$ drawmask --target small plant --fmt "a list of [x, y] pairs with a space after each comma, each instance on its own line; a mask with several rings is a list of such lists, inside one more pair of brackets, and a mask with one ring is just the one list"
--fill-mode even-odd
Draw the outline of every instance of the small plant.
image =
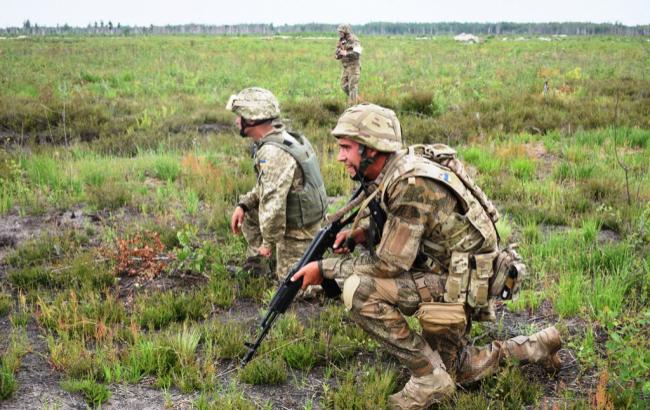
[[503, 369], [496, 377], [488, 378], [483, 382], [482, 387], [487, 397], [491, 403], [502, 403], [502, 407], [497, 407], [506, 410], [517, 410], [529, 406], [533, 406], [537, 404], [539, 399], [542, 395], [542, 387], [538, 384], [527, 379], [521, 372], [520, 368], [516, 365], [510, 364]]
[[317, 347], [313, 341], [309, 340], [303, 340], [296, 342], [287, 344], [281, 349], [282, 353], [282, 356], [287, 364], [292, 368], [308, 371], [317, 364], [319, 360], [319, 356], [317, 352]]
[[61, 387], [65, 390], [74, 393], [78, 392], [82, 393], [88, 405], [94, 408], [101, 408], [102, 403], [105, 403], [110, 398], [111, 394], [107, 387], [91, 379], [83, 379], [79, 380], [75, 379], [61, 381]]
[[418, 113], [424, 115], [431, 115], [438, 111], [435, 106], [434, 101], [434, 93], [427, 91], [414, 91], [402, 99], [401, 104], [401, 110], [412, 113]]
[[213, 347], [214, 353], [217, 358], [232, 359], [237, 359], [242, 358], [246, 352], [246, 348], [244, 344], [248, 335], [247, 329], [240, 323], [229, 322], [222, 323], [218, 322], [213, 322], [206, 328], [205, 333], [206, 344], [213, 343]]
[[201, 339], [201, 332], [196, 328], [188, 328], [187, 324], [184, 322], [182, 331], [171, 337], [170, 343], [172, 348], [176, 354], [181, 365], [181, 366], [193, 363], [195, 362], [195, 354], [199, 343]]
[[4, 316], [10, 313], [12, 309], [13, 303], [12, 296], [7, 293], [3, 292], [5, 291], [0, 290], [0, 317]]
[[184, 271], [189, 271], [201, 273], [205, 273], [210, 265], [214, 260], [214, 256], [217, 252], [213, 245], [209, 242], [205, 242], [199, 245], [200, 241], [197, 235], [198, 228], [191, 226], [186, 226], [185, 229], [178, 231], [177, 236], [181, 249], [176, 251], [177, 269]]
[[397, 386], [397, 374], [394, 369], [375, 367], [366, 365], [360, 370], [355, 366], [346, 370], [339, 377], [337, 390], [330, 390], [330, 386], [324, 383], [323, 406], [328, 408], [343, 409], [383, 409], [387, 408], [387, 401], [388, 395], [394, 392]]
[[212, 303], [221, 308], [228, 308], [232, 305], [237, 295], [237, 287], [233, 286], [233, 278], [216, 277], [212, 277], [208, 285], [209, 298]]
[[172, 322], [181, 322], [187, 319], [194, 320], [206, 317], [210, 307], [206, 302], [206, 297], [204, 293], [195, 292], [193, 293], [175, 293], [170, 291], [167, 292], [141, 296], [137, 298], [136, 305], [137, 318], [142, 327], [149, 327], [155, 329], [163, 328]]
[[169, 156], [160, 156], [155, 159], [154, 166], [154, 173], [155, 177], [161, 180], [166, 181], [175, 181], [181, 172], [181, 166], [177, 160]]
[[521, 291], [519, 297], [516, 301], [512, 301], [508, 302], [508, 307], [514, 312], [520, 312], [526, 309], [536, 310], [540, 304], [544, 299], [544, 295], [542, 292], [526, 289]]
[[14, 375], [12, 370], [5, 364], [0, 356], [0, 401], [6, 400], [11, 397], [17, 388], [17, 383]]
[[109, 210], [115, 210], [125, 206], [133, 200], [133, 186], [127, 182], [121, 181], [109, 180], [100, 185], [88, 185], [85, 191], [88, 202], [93, 209], [100, 210], [106, 209]]
[[254, 410], [260, 407], [259, 406], [247, 399], [237, 385], [233, 383], [228, 388], [213, 395], [212, 400], [210, 400], [206, 393], [202, 393], [197, 400], [193, 403], [197, 410]]
[[165, 265], [162, 259], [166, 257], [163, 253], [165, 247], [160, 240], [160, 235], [156, 232], [144, 232], [141, 234], [137, 234], [131, 238], [127, 239], [119, 239], [117, 242], [117, 253], [116, 258], [118, 262], [116, 266], [116, 273], [119, 275], [138, 276], [146, 279], [150, 279], [156, 276], [164, 269]]
[[536, 168], [536, 164], [533, 160], [526, 158], [514, 158], [510, 163], [510, 167], [511, 171], [519, 180], [526, 181], [530, 180], [534, 176]]
[[283, 384], [287, 378], [287, 371], [285, 363], [280, 356], [269, 357], [260, 355], [246, 365], [246, 366], [239, 370], [238, 376], [240, 381], [254, 385], [259, 385], [263, 384], [272, 385]]
[[71, 378], [85, 378], [89, 377], [93, 378], [100, 373], [101, 370], [93, 355], [92, 351], [88, 350], [83, 342], [76, 340], [68, 340], [64, 339], [56, 342], [52, 336], [48, 336], [48, 345], [50, 353], [50, 362], [54, 368], [64, 373]]

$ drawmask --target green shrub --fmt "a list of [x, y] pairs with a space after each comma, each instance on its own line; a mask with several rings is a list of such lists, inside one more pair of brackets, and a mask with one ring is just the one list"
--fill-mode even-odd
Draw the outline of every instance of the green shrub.
[[429, 91], [414, 91], [402, 98], [400, 106], [402, 111], [412, 113], [416, 113], [429, 116], [439, 111], [435, 106], [433, 93]]

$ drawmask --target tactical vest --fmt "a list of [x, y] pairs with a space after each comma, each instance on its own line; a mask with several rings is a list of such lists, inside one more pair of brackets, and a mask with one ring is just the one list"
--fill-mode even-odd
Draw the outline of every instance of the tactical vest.
[[454, 150], [442, 144], [434, 145], [415, 145], [397, 153], [397, 157], [388, 165], [379, 189], [382, 195], [381, 203], [385, 203], [384, 198], [386, 192], [397, 182], [417, 177], [427, 178], [439, 182], [451, 190], [459, 201], [463, 218], [481, 234], [483, 241], [482, 252], [474, 254], [452, 249], [466, 225], [458, 223], [456, 232], [453, 225], [445, 235], [450, 239], [436, 242], [423, 238], [420, 252], [434, 261], [450, 259], [449, 266], [444, 267], [448, 273], [444, 297], [446, 303], [466, 302], [471, 306], [477, 308], [487, 307], [489, 297], [489, 282], [494, 272], [493, 263], [497, 255], [497, 237], [495, 223], [499, 217], [495, 207], [469, 176], [460, 162], [456, 160]]
[[[317, 157], [309, 141], [302, 135], [285, 132], [268, 135], [261, 140], [258, 146], [258, 150], [265, 144], [276, 146], [289, 154], [294, 158], [302, 170], [304, 178], [304, 188], [299, 191], [290, 191], [287, 198], [286, 213], [286, 223], [288, 227], [297, 228], [313, 225], [324, 217], [327, 207], [327, 198], [324, 183], [320, 171]], [[256, 172], [260, 172], [256, 167]]]
[[[459, 200], [465, 216], [471, 225], [486, 239], [493, 235], [496, 230], [494, 225], [499, 217], [498, 213], [495, 208], [478, 186], [476, 186], [466, 172], [456, 164], [455, 168], [461, 172], [456, 172], [442, 163], [455, 158], [455, 151], [449, 147], [441, 144], [435, 145], [417, 145], [409, 147], [404, 151], [400, 152], [387, 171], [382, 182], [382, 202], [384, 202], [383, 196], [390, 186], [399, 181], [414, 177], [422, 177], [432, 179], [444, 185], [452, 191]], [[448, 243], [431, 244], [432, 248], [430, 251], [449, 249]]]

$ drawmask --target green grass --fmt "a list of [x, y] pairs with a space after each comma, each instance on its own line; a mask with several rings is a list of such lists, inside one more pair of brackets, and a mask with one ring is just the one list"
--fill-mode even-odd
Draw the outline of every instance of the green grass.
[[281, 357], [272, 357], [258, 356], [243, 368], [239, 370], [238, 375], [239, 380], [245, 383], [253, 385], [258, 385], [262, 384], [269, 385], [274, 385], [283, 384], [286, 380], [288, 376], [287, 369], [285, 363]]
[[94, 408], [101, 408], [102, 403], [105, 403], [110, 398], [111, 394], [107, 387], [90, 379], [77, 380], [71, 379], [69, 380], [65, 380], [61, 382], [61, 387], [65, 390], [74, 393], [81, 392], [86, 402], [86, 403]]
[[165, 327], [173, 322], [181, 322], [187, 319], [199, 319], [207, 315], [209, 308], [204, 294], [196, 292], [192, 293], [183, 293], [179, 294], [172, 292], [165, 292], [139, 297], [136, 303], [136, 309], [138, 321], [142, 327], [148, 327], [154, 329], [159, 329]]
[[337, 386], [333, 388], [326, 384], [323, 385], [324, 390], [323, 405], [328, 408], [345, 409], [365, 409], [369, 408], [386, 409], [388, 396], [397, 389], [397, 375], [394, 369], [370, 366], [365, 366], [359, 370], [355, 365], [355, 367], [344, 370], [338, 379]]

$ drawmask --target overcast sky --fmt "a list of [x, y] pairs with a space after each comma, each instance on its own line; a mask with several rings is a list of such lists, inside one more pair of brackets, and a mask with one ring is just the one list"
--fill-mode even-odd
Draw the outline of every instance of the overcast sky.
[[245, 0], [241, 1], [207, 0], [0, 0], [0, 27], [21, 26], [27, 18], [33, 23], [50, 26], [68, 24], [74, 26], [85, 26], [96, 21], [119, 23], [123, 25], [158, 25], [191, 23], [214, 24], [260, 23], [289, 24], [314, 22], [331, 23], [349, 22], [355, 24], [380, 21], [401, 22], [434, 22], [449, 21], [472, 22], [494, 22], [503, 21], [526, 22], [571, 21], [588, 22], [620, 22], [627, 25], [641, 25], [650, 24], [650, 0], [412, 0], [376, 0], [372, 1], [332, 0]]

